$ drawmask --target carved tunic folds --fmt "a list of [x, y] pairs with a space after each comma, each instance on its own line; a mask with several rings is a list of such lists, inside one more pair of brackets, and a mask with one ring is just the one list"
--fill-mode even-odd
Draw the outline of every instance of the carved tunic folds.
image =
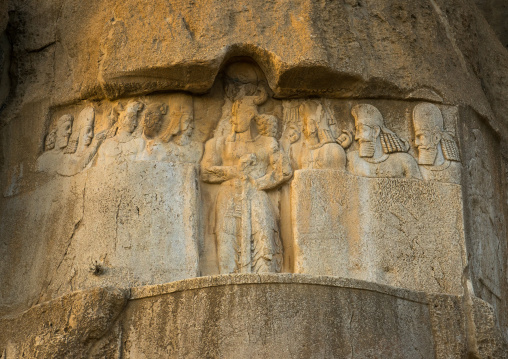
[[265, 190], [276, 187], [292, 174], [287, 157], [280, 149], [277, 140], [271, 137], [259, 136], [253, 140], [239, 141], [233, 136], [212, 139], [206, 144], [204, 157], [202, 162], [203, 178], [206, 182], [222, 183], [215, 205], [215, 230], [219, 268], [220, 273], [247, 272], [280, 272], [282, 261], [282, 248], [276, 214]]

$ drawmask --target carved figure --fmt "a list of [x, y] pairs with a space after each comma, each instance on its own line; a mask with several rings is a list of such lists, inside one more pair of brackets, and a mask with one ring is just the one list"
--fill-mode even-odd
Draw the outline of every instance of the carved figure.
[[403, 140], [390, 130], [385, 127], [383, 117], [377, 108], [369, 104], [358, 104], [353, 107], [351, 112], [355, 120], [355, 139], [359, 144], [359, 151], [353, 151], [348, 153], [348, 168], [353, 174], [365, 177], [404, 177], [409, 178], [422, 179], [416, 160], [410, 155], [406, 153], [409, 148], [409, 144]]
[[157, 136], [158, 135], [163, 123], [163, 118], [167, 111], [167, 104], [152, 104], [147, 106], [144, 113], [142, 125], [143, 125], [143, 134], [147, 142], [144, 151], [138, 156], [137, 160], [151, 160], [162, 161], [166, 154], [163, 144]]
[[[204, 182], [221, 184], [215, 206], [215, 233], [220, 274], [238, 272], [280, 272], [282, 263], [282, 247], [276, 213], [266, 191], [277, 187], [292, 176], [292, 171], [286, 155], [280, 148], [278, 141], [273, 136], [259, 135], [255, 136], [251, 130], [254, 120], [262, 124], [269, 122], [267, 117], [258, 118], [258, 106], [267, 99], [266, 91], [259, 83], [255, 71], [238, 73], [243, 82], [239, 82], [238, 88], [230, 89], [234, 100], [231, 117], [232, 134], [215, 137], [207, 141], [203, 158], [201, 162], [202, 178]], [[240, 71], [246, 67], [240, 66]]]
[[133, 134], [138, 124], [138, 116], [143, 107], [143, 103], [136, 101], [132, 101], [127, 104], [125, 110], [121, 107], [117, 122], [116, 135], [114, 131], [109, 135], [114, 135], [114, 137], [108, 138], [99, 149], [97, 159], [97, 164], [106, 165], [123, 162], [127, 160], [135, 160], [138, 155], [145, 149], [145, 142], [142, 138], [134, 136]]
[[302, 169], [345, 169], [346, 161], [346, 155], [344, 150], [334, 139], [331, 132], [328, 127], [328, 121], [326, 120], [325, 111], [321, 103], [315, 100], [311, 100], [303, 103], [300, 107], [300, 113], [302, 120], [302, 130], [305, 140], [292, 146], [291, 152], [294, 157], [292, 162], [297, 164], [297, 168]]
[[163, 117], [167, 112], [167, 104], [151, 104], [147, 106], [143, 117], [143, 134], [148, 138], [152, 138], [156, 137], [160, 130], [163, 122]]
[[52, 138], [51, 131], [46, 140], [45, 147], [49, 149], [49, 150], [43, 153], [37, 160], [36, 165], [37, 170], [41, 172], [52, 173], [56, 172], [63, 161], [64, 151], [69, 142], [69, 138], [72, 132], [73, 116], [69, 114], [67, 114], [60, 117], [57, 122], [54, 141]]
[[106, 131], [100, 132], [94, 138], [94, 130], [95, 112], [93, 107], [87, 107], [81, 111], [74, 126], [75, 130], [69, 141], [69, 143], [64, 152], [68, 156], [64, 156], [63, 161], [60, 167], [57, 171], [59, 174], [68, 176], [77, 174], [87, 167], [96, 154], [99, 147], [106, 138]]
[[191, 140], [194, 128], [194, 110], [193, 97], [189, 95], [181, 94], [173, 96], [169, 108], [169, 121], [168, 125], [162, 132], [160, 139], [165, 142], [164, 147], [165, 153], [161, 160], [172, 162], [189, 163], [198, 163], [202, 156], [203, 152], [203, 148], [202, 144]]
[[152, 160], [177, 163], [198, 163], [202, 155], [202, 144], [191, 140], [194, 127], [193, 108], [193, 98], [188, 95], [174, 95], [169, 108], [169, 121], [163, 129], [164, 115], [168, 112], [166, 104], [154, 104], [149, 106], [145, 112], [143, 124], [144, 128], [144, 134], [147, 140], [147, 144], [145, 150], [138, 158], [140, 160]]
[[413, 120], [415, 132], [415, 142], [418, 149], [418, 161], [421, 173], [425, 180], [435, 180], [445, 182], [460, 183], [461, 167], [458, 147], [452, 135], [444, 130], [444, 123], [441, 111], [436, 105], [429, 103], [420, 103], [413, 109]]

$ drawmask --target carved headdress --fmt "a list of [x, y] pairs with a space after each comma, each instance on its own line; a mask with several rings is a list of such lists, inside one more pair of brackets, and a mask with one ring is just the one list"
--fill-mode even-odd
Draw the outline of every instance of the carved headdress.
[[385, 126], [383, 117], [379, 110], [375, 106], [368, 104], [357, 104], [352, 108], [351, 112], [358, 124], [366, 125], [371, 127], [376, 125], [380, 130], [380, 139], [383, 152], [387, 154], [397, 152], [407, 152], [409, 149], [409, 143], [405, 140], [401, 138], [396, 134]]

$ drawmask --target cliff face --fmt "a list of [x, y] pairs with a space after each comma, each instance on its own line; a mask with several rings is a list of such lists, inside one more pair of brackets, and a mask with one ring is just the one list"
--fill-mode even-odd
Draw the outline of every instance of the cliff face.
[[495, 32], [502, 44], [506, 47], [508, 47], [508, 24], [506, 20], [508, 13], [508, 5], [506, 2], [497, 0], [477, 0], [475, 2], [489, 24]]
[[[314, 285], [325, 297], [313, 314], [319, 332], [337, 331], [367, 352], [393, 357], [412, 357], [411, 344], [422, 357], [487, 357], [503, 351], [501, 335], [508, 339], [508, 100], [508, 29], [503, 16], [507, 7], [500, 1], [423, 0], [267, 1], [113, 1], [13, 0], [0, 3], [0, 214], [0, 313], [10, 331], [0, 337], [0, 352], [11, 358], [26, 350], [36, 356], [49, 351], [58, 330], [29, 328], [24, 320], [48, 312], [72, 341], [54, 342], [63, 356], [153, 356], [171, 341], [169, 355], [233, 355], [220, 343], [231, 334], [224, 328], [236, 321], [245, 325], [254, 317], [271, 322], [272, 334], [246, 332], [248, 346], [240, 336], [230, 342], [244, 354], [257, 348], [257, 342], [281, 343], [283, 350], [302, 335], [280, 312], [285, 290], [296, 304], [292, 316], [307, 310]], [[392, 343], [372, 321], [362, 327], [356, 314], [362, 304], [390, 319]], [[75, 316], [115, 323], [113, 327], [103, 323], [96, 335], [67, 322], [73, 303], [89, 308]], [[177, 330], [181, 336], [154, 334], [157, 345], [130, 327], [136, 323], [149, 328], [151, 319], [162, 332]], [[344, 356], [339, 343], [323, 338], [322, 356]], [[324, 310], [327, 305], [346, 305], [351, 298], [349, 328], [344, 315]], [[245, 316], [233, 311], [248, 307], [241, 286], [256, 304]], [[188, 350], [199, 341], [209, 341], [212, 352]], [[195, 289], [205, 313], [189, 307]], [[15, 333], [19, 327], [41, 339], [30, 342]], [[171, 308], [170, 320], [160, 320], [156, 307]], [[389, 352], [398, 343], [412, 343], [402, 352]], [[445, 345], [447, 336], [460, 339], [455, 347]], [[273, 293], [274, 305], [258, 302]], [[209, 325], [220, 327], [219, 334], [206, 331]], [[312, 332], [310, 316], [300, 318]], [[97, 312], [103, 300], [110, 309]], [[303, 346], [297, 352], [322, 350]], [[198, 312], [195, 323], [184, 319]], [[360, 331], [372, 338], [362, 342]], [[267, 276], [256, 282], [254, 273]]]

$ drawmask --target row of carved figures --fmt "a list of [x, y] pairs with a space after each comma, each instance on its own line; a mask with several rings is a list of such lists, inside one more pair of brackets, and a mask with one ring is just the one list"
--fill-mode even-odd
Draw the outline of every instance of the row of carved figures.
[[[302, 119], [302, 131], [305, 139], [300, 141], [300, 131], [296, 128], [290, 128], [289, 138], [292, 143], [289, 152], [294, 168], [346, 168], [353, 174], [365, 177], [411, 178], [454, 183], [460, 183], [461, 164], [458, 147], [452, 134], [444, 129], [444, 121], [441, 111], [436, 105], [429, 103], [420, 103], [413, 109], [413, 121], [415, 132], [415, 141], [418, 151], [417, 161], [407, 152], [411, 148], [408, 142], [386, 127], [381, 113], [375, 106], [368, 104], [357, 104], [350, 110], [355, 122], [355, 134], [345, 131], [335, 140], [328, 125], [330, 115], [320, 101], [311, 100], [302, 104], [299, 109], [299, 114]], [[352, 143], [353, 137], [358, 143], [358, 150], [348, 152], [347, 157], [344, 150]]]
[[[351, 112], [355, 120], [355, 134], [345, 130], [336, 139], [328, 125], [331, 115], [321, 101], [309, 100], [302, 103], [297, 109], [299, 120], [290, 123], [281, 142], [288, 142], [286, 150], [292, 169], [348, 169], [352, 174], [368, 177], [401, 177], [459, 183], [461, 167], [459, 153], [454, 137], [444, 129], [443, 117], [438, 107], [430, 103], [419, 103], [413, 110], [413, 120], [418, 157], [417, 161], [407, 153], [410, 144], [386, 127], [380, 111], [370, 104], [359, 104], [353, 107]], [[95, 110], [91, 106], [81, 111], [76, 122], [69, 113], [59, 118], [54, 129], [46, 136], [45, 152], [38, 160], [38, 171], [75, 175], [93, 162], [106, 165], [131, 160], [148, 160], [184, 163], [198, 163], [203, 151], [201, 143], [191, 142], [191, 136], [194, 128], [192, 96], [182, 95], [169, 106], [163, 103], [145, 105], [139, 101], [131, 101], [126, 106], [119, 105], [113, 108], [109, 117], [110, 128], [94, 135]], [[238, 117], [256, 113], [248, 122], [249, 131], [251, 121], [255, 122], [258, 136], [273, 138], [278, 147], [278, 135], [279, 121], [274, 115], [258, 114], [256, 105], [248, 106], [248, 97], [234, 103], [230, 118], [231, 124], [230, 139], [239, 135], [235, 122]], [[346, 155], [345, 151], [351, 144], [354, 138], [358, 143], [358, 151], [351, 151]], [[167, 113], [170, 120], [163, 121]], [[253, 156], [260, 149], [253, 149]], [[208, 176], [205, 170], [204, 179]]]
[[[90, 106], [81, 111], [76, 121], [71, 114], [62, 115], [57, 121], [56, 125], [45, 138], [45, 152], [37, 159], [37, 169], [42, 172], [55, 173], [62, 175], [75, 175], [92, 164], [103, 165], [120, 164], [127, 161], [158, 161], [182, 163], [198, 163], [202, 155], [202, 144], [190, 142], [194, 126], [192, 97], [187, 95], [179, 95], [170, 106], [163, 103], [153, 103], [146, 105], [142, 102], [137, 100], [130, 101], [125, 105], [119, 104], [112, 109], [108, 118], [109, 128], [94, 135], [95, 112], [94, 108]], [[163, 121], [166, 115], [170, 117], [168, 121]]]
[[[458, 183], [460, 173], [459, 152], [453, 137], [444, 130], [442, 113], [437, 106], [429, 103], [418, 104], [414, 110], [414, 120], [419, 157], [419, 164], [408, 152], [410, 145], [386, 127], [380, 111], [370, 104], [359, 104], [354, 106], [351, 112], [355, 120], [354, 138], [358, 143], [358, 150], [346, 154], [345, 150], [352, 142], [354, 134], [344, 131], [336, 140], [329, 129], [330, 115], [320, 101], [308, 100], [299, 105], [297, 117], [302, 121], [294, 121], [280, 142], [277, 138], [278, 119], [274, 116], [259, 113], [260, 106], [267, 101], [266, 88], [253, 71], [247, 76], [245, 71], [230, 71], [227, 75], [232, 79], [226, 83], [226, 91], [233, 106], [229, 118], [231, 126], [229, 131], [216, 131], [214, 137], [207, 141], [201, 163], [201, 179], [206, 182], [220, 185], [215, 201], [213, 230], [217, 251], [219, 273], [280, 272], [282, 267], [283, 249], [279, 233], [278, 214], [271, 203], [267, 191], [276, 188], [291, 178], [294, 169], [347, 169], [355, 175], [370, 177], [380, 177], [426, 179]], [[287, 151], [283, 150], [285, 138], [291, 143]]]

